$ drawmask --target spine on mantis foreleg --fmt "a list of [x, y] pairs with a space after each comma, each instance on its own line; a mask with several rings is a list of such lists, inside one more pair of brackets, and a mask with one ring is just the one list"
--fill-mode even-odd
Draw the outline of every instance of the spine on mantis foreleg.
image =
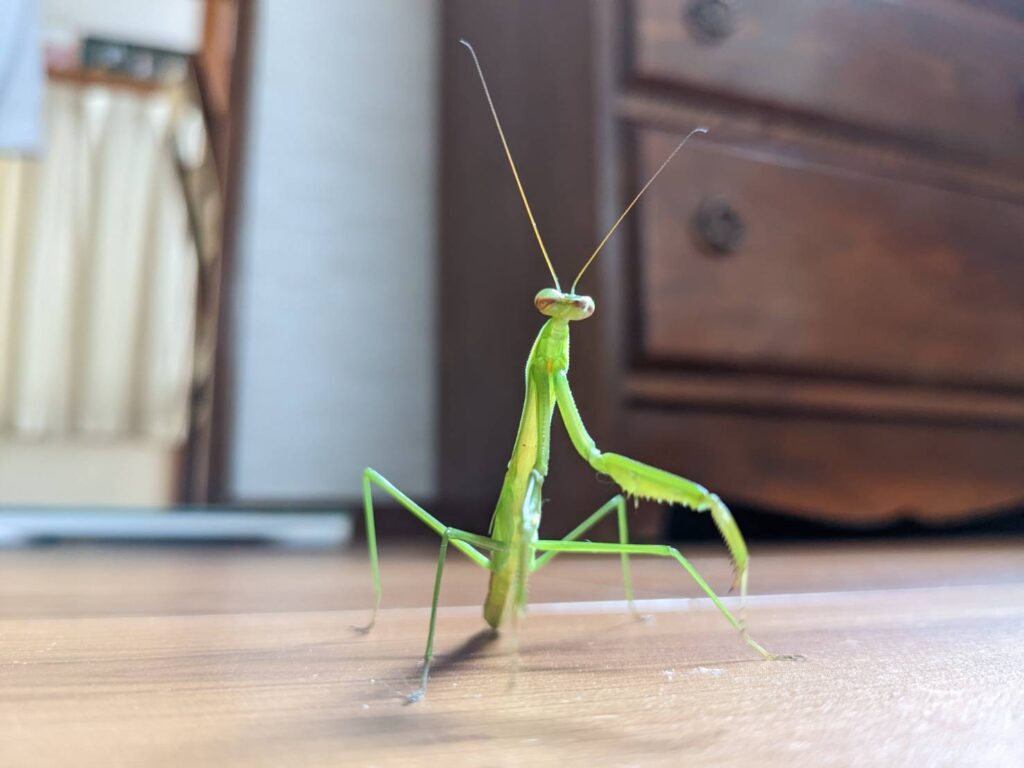
[[733, 588], [739, 587], [741, 602], [745, 602], [749, 572], [749, 557], [744, 539], [728, 507], [714, 494], [709, 494], [710, 500], [710, 510], [712, 518], [732, 557], [735, 568], [735, 577]]
[[602, 453], [591, 463], [600, 471], [612, 477], [627, 494], [636, 498], [653, 500], [660, 503], [673, 503], [682, 505], [699, 512], [709, 512], [732, 557], [736, 573], [736, 584], [745, 595], [749, 558], [744, 539], [730, 511], [717, 495], [698, 484], [674, 474], [613, 453]]

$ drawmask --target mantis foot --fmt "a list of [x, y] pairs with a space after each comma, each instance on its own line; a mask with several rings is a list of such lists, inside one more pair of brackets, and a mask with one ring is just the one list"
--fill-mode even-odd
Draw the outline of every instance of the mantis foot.
[[405, 696], [404, 704], [407, 705], [413, 704], [423, 700], [425, 698], [426, 692], [425, 688], [421, 688]]
[[352, 631], [358, 634], [365, 635], [369, 634], [376, 624], [378, 610], [374, 610], [371, 618], [368, 624], [362, 626], [358, 625], [351, 625]]
[[409, 705], [423, 700], [426, 696], [430, 668], [431, 656], [427, 656], [424, 661], [424, 667], [421, 678], [421, 684], [418, 689], [405, 697], [404, 705]]
[[806, 657], [798, 654], [794, 655], [789, 655], [775, 654], [768, 651], [753, 639], [745, 629], [741, 629], [741, 635], [745, 642], [760, 654], [766, 661], [806, 661]]
[[654, 624], [654, 616], [651, 614], [646, 614], [642, 613], [631, 604], [630, 609], [632, 617], [637, 623], [648, 624]]

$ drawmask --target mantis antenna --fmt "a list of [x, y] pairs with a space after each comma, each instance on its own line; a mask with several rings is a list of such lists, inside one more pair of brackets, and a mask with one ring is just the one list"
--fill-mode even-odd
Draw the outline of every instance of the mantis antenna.
[[517, 187], [545, 261], [554, 281], [556, 289], [561, 290], [558, 278], [544, 244], [529, 204], [495, 108], [480, 64], [476, 53], [471, 44], [464, 39], [460, 39], [460, 43], [466, 47], [472, 56], [478, 74], [507, 158], [514, 176]]
[[698, 133], [706, 134], [708, 130], [703, 127], [698, 127], [690, 132], [675, 148], [629, 204], [604, 237], [578, 273], [570, 289], [570, 294], [575, 294], [576, 286], [584, 273], [610, 238], [620, 224], [655, 180], [691, 137]]

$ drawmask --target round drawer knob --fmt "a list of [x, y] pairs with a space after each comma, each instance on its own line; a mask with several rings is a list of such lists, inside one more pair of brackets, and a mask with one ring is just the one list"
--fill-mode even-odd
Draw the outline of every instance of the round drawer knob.
[[725, 0], [693, 0], [684, 13], [684, 18], [693, 35], [699, 42], [708, 43], [718, 43], [731, 35], [734, 30], [734, 16], [732, 8]]
[[745, 234], [745, 225], [739, 213], [723, 198], [713, 198], [702, 203], [695, 216], [694, 223], [702, 244], [714, 254], [726, 255], [735, 252], [743, 241]]

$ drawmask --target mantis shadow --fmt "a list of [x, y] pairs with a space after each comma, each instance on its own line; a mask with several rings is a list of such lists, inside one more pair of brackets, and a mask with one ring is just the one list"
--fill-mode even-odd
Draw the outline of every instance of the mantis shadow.
[[[490, 627], [477, 632], [464, 641], [460, 646], [442, 656], [435, 656], [431, 663], [431, 676], [454, 668], [474, 657], [493, 644], [499, 639], [499, 633]], [[419, 674], [418, 670], [415, 674]]]

